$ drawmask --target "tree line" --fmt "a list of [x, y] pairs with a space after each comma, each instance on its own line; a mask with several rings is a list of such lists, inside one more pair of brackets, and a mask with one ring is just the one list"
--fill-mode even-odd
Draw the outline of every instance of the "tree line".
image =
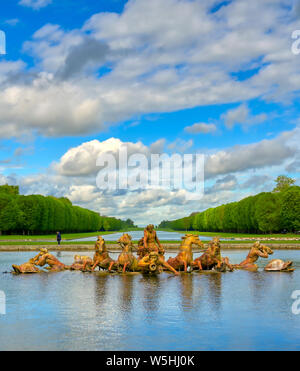
[[19, 186], [13, 186], [5, 185], [0, 187], [0, 233], [5, 234], [50, 234], [59, 231], [63, 233], [73, 233], [103, 231], [117, 231], [128, 228], [134, 227], [134, 223], [129, 218], [125, 221], [116, 218], [103, 216], [93, 211], [73, 205], [69, 199], [65, 198], [56, 198], [52, 196], [30, 195], [29, 196], [19, 195]]
[[[300, 187], [293, 185], [293, 182], [285, 182], [283, 187], [277, 182], [277, 187], [271, 192], [265, 192], [245, 198], [238, 202], [234, 202], [226, 204], [197, 213], [194, 213], [187, 217], [171, 221], [162, 221], [158, 228], [169, 228], [175, 230], [192, 230], [214, 232], [253, 233], [276, 233], [285, 230], [289, 232], [296, 232], [300, 231]], [[278, 176], [277, 180], [280, 180]]]

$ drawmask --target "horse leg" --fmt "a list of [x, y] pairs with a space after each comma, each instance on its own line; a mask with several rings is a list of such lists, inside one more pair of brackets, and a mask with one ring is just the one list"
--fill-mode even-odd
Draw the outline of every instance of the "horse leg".
[[92, 267], [91, 270], [93, 273], [95, 269], [98, 264], [98, 261], [96, 261]]
[[127, 262], [126, 262], [123, 267], [123, 273], [127, 272], [126, 271], [126, 268], [129, 263]]
[[112, 261], [109, 266], [108, 271], [110, 272], [115, 262], [113, 261]]
[[200, 271], [204, 270], [203, 269], [200, 259], [197, 261], [197, 264]]
[[227, 258], [226, 256], [223, 260], [223, 261], [232, 273], [233, 269], [234, 271], [234, 269], [233, 265], [230, 264], [228, 256]]
[[184, 271], [187, 272], [187, 263], [184, 259], [183, 263], [184, 265]]
[[163, 260], [159, 262], [161, 264], [166, 268], [172, 272], [176, 275], [179, 275], [179, 273], [169, 264]]

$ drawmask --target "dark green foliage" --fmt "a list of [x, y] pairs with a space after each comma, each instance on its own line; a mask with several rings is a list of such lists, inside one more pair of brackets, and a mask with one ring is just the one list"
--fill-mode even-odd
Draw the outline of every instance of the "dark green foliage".
[[168, 228], [176, 230], [195, 230], [209, 232], [255, 233], [274, 233], [279, 232], [285, 229], [290, 232], [300, 231], [300, 187], [296, 186], [290, 186], [279, 192], [266, 192], [253, 196], [248, 197], [238, 202], [234, 202], [194, 214], [189, 217], [171, 221], [163, 221], [158, 228]]
[[19, 195], [19, 187], [5, 185], [0, 187], [0, 233], [13, 234], [45, 234], [54, 233], [58, 231], [62, 233], [73, 233], [103, 231], [115, 231], [134, 227], [134, 223], [129, 219], [123, 221], [119, 219], [101, 216], [97, 213], [77, 206], [73, 206], [70, 200], [66, 198], [57, 198], [50, 196], [46, 197], [39, 195], [33, 195], [27, 196]]
[[18, 195], [19, 193], [19, 186], [12, 186], [5, 184], [7, 185], [4, 185], [0, 186], [0, 193], [4, 193], [14, 195]]
[[280, 218], [282, 219], [282, 227], [289, 231], [300, 231], [300, 190], [299, 192], [300, 187], [294, 186], [289, 188], [289, 189], [282, 193], [282, 202]]
[[277, 177], [275, 181], [276, 182], [276, 186], [273, 191], [274, 192], [281, 192], [286, 190], [290, 187], [294, 185], [295, 181], [295, 180], [289, 177], [284, 175], [281, 175]]

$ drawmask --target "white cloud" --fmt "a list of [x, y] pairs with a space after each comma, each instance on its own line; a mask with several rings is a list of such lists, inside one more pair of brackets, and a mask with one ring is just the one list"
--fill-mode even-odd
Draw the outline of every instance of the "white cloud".
[[79, 203], [83, 204], [95, 201], [99, 196], [99, 192], [96, 188], [95, 186], [89, 185], [81, 185], [79, 186], [71, 186], [69, 192], [66, 196], [68, 198], [73, 202], [78, 204]]
[[191, 140], [191, 139], [187, 141], [180, 139], [176, 139], [176, 140], [168, 145], [168, 149], [169, 149], [173, 152], [179, 152], [184, 153], [192, 148], [194, 144], [193, 140]]
[[267, 114], [251, 115], [249, 108], [246, 104], [241, 104], [241, 105], [234, 109], [228, 111], [220, 117], [225, 120], [225, 124], [227, 128], [232, 129], [236, 124], [240, 124], [241, 125], [245, 128], [250, 125], [253, 125], [258, 124], [264, 122], [267, 118]]
[[300, 129], [297, 128], [289, 132], [284, 132], [276, 138], [271, 140], [263, 140], [259, 142], [251, 144], [235, 146], [226, 150], [222, 150], [207, 156], [205, 164], [205, 173], [207, 179], [218, 175], [245, 171], [252, 169], [258, 169], [283, 164], [284, 161], [295, 156], [297, 147], [295, 147], [293, 142], [297, 137], [300, 141]]
[[287, 165], [296, 159], [295, 145], [299, 142], [300, 132], [298, 128], [270, 140], [264, 140], [256, 143], [232, 147], [222, 151], [218, 150], [206, 155], [205, 179], [206, 189], [204, 197], [197, 203], [186, 200], [186, 189], [173, 190], [166, 188], [155, 189], [150, 186], [138, 191], [128, 190], [104, 191], [97, 188], [95, 183], [98, 170], [96, 163], [97, 156], [102, 153], [112, 153], [116, 155], [121, 148], [126, 146], [129, 154], [136, 153], [144, 153], [148, 157], [151, 153], [151, 144], [148, 148], [142, 143], [123, 142], [115, 137], [102, 142], [95, 140], [83, 143], [79, 147], [70, 148], [55, 165], [50, 168], [48, 173], [23, 178], [21, 182], [21, 189], [28, 193], [35, 193], [52, 194], [58, 196], [67, 195], [73, 203], [98, 211], [102, 214], [134, 219], [141, 225], [152, 219], [155, 224], [164, 219], [176, 218], [201, 210], [221, 204], [237, 200], [265, 189], [272, 189], [273, 185], [272, 179], [282, 172]]
[[[143, 153], [148, 156], [150, 152], [149, 148], [144, 145], [140, 142], [135, 143], [129, 142], [123, 142], [120, 140], [115, 138], [111, 138], [102, 142], [95, 140], [86, 142], [77, 147], [72, 148], [65, 153], [57, 164], [54, 164], [54, 168], [60, 175], [69, 176], [81, 176], [94, 175], [100, 170], [96, 165], [96, 160], [101, 154], [110, 153], [114, 155], [117, 160], [118, 158], [118, 154], [121, 148], [126, 148], [128, 155], [136, 153]], [[157, 146], [157, 142], [153, 144]]]
[[17, 18], [12, 18], [14, 19], [9, 19], [5, 21], [5, 24], [7, 24], [11, 26], [15, 26], [21, 21]]
[[0, 62], [0, 83], [1, 83], [7, 79], [10, 75], [19, 73], [25, 66], [24, 62], [20, 61], [4, 61]]
[[189, 126], [185, 127], [185, 131], [191, 134], [210, 134], [216, 132], [217, 128], [215, 124], [200, 123], [196, 123], [191, 126]]
[[19, 5], [21, 5], [27, 7], [33, 8], [34, 10], [38, 10], [42, 8], [47, 6], [52, 3], [52, 0], [21, 0], [20, 2], [19, 0]]
[[[288, 102], [298, 94], [300, 82], [298, 59], [291, 53], [287, 35], [297, 24], [294, 12], [287, 7], [282, 7], [278, 1], [242, 0], [230, 3], [214, 13], [210, 12], [213, 2], [206, 0], [197, 1], [179, 0], [131, 0], [126, 5], [122, 14], [108, 13], [99, 13], [90, 18], [82, 29], [64, 31], [57, 25], [47, 24], [35, 33], [32, 40], [24, 44], [24, 52], [31, 54], [37, 62], [35, 69], [41, 73], [35, 75], [30, 83], [27, 76], [26, 84], [12, 78], [1, 92], [0, 103], [0, 126], [9, 125], [14, 136], [22, 131], [36, 131], [47, 136], [78, 135], [102, 131], [106, 126], [136, 117], [140, 114], [166, 112], [212, 104], [236, 103], [259, 97], [270, 100]], [[253, 68], [260, 70], [253, 76], [240, 82], [233, 74]], [[107, 61], [111, 69], [101, 77], [97, 76], [96, 71]], [[246, 125], [264, 120], [263, 116], [249, 117]], [[9, 112], [4, 112], [5, 107], [13, 92], [15, 96], [14, 104], [9, 104]], [[229, 119], [228, 125], [237, 122]], [[83, 53], [86, 49], [92, 53]], [[264, 13], [264, 17], [256, 16]]]

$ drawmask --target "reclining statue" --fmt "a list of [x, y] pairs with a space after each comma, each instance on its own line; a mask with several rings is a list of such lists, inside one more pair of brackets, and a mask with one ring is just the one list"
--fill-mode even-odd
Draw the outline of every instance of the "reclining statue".
[[85, 256], [75, 255], [74, 258], [74, 263], [70, 266], [70, 270], [86, 270], [90, 271], [92, 267], [93, 263], [93, 261], [91, 257]]
[[39, 254], [38, 256], [29, 260], [28, 262], [18, 266], [19, 265], [12, 265], [12, 267], [15, 273], [20, 274], [28, 274], [39, 273], [42, 271], [38, 268], [37, 268], [35, 264], [36, 264], [37, 260], [40, 256]]
[[215, 237], [212, 241], [209, 242], [209, 246], [203, 255], [196, 259], [195, 259], [193, 268], [196, 269], [198, 268], [200, 271], [205, 270], [211, 270], [213, 269], [221, 272], [225, 272], [226, 270], [233, 271], [234, 267], [230, 263], [228, 257], [222, 258], [221, 253], [221, 247], [219, 238]]
[[69, 269], [71, 268], [60, 262], [54, 255], [50, 254], [46, 248], [42, 248], [44, 249], [41, 249], [37, 260], [36, 265], [41, 266], [49, 265], [45, 268], [51, 272], [57, 272]]
[[181, 242], [179, 254], [174, 258], [169, 258], [167, 262], [169, 264], [176, 270], [180, 270], [184, 269], [185, 273], [186, 272], [188, 267], [192, 267], [195, 265], [193, 259], [193, 253], [192, 249], [193, 245], [195, 245], [202, 249], [204, 248], [204, 244], [200, 241], [199, 236], [192, 234], [186, 234], [182, 239], [183, 241]]
[[247, 256], [246, 259], [239, 264], [233, 266], [237, 269], [241, 269], [255, 272], [256, 271], [258, 270], [258, 266], [254, 263], [259, 259], [259, 257], [263, 258], [267, 258], [274, 253], [273, 252], [269, 247], [263, 245], [258, 241], [256, 242], [255, 242]]

